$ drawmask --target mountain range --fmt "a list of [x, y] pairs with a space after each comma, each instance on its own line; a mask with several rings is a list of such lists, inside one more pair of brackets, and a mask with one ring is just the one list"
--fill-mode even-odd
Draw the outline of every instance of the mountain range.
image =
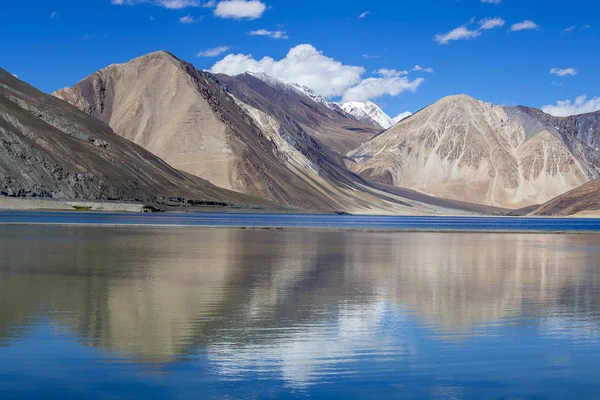
[[499, 107], [464, 95], [450, 96], [396, 123], [372, 102], [337, 104], [306, 87], [262, 73], [246, 73], [234, 76], [204, 72], [166, 52], [158, 51], [121, 64], [113, 64], [93, 74], [72, 87], [59, 90], [52, 96], [43, 94], [4, 71], [0, 74], [0, 134], [4, 143], [0, 165], [0, 189], [3, 196], [28, 197], [132, 200], [157, 204], [197, 204], [208, 203], [329, 212], [376, 214], [429, 214], [502, 213], [525, 208], [529, 213], [566, 215], [600, 209], [597, 198], [600, 174], [600, 113], [558, 118], [528, 107]]

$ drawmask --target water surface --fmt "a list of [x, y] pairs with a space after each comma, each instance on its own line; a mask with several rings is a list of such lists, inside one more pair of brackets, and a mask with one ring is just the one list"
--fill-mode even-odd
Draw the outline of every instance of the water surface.
[[600, 219], [584, 218], [556, 218], [440, 216], [380, 216], [346, 215], [286, 214], [274, 214], [214, 213], [165, 213], [151, 214], [129, 213], [75, 212], [0, 212], [0, 224], [40, 224], [103, 225], [154, 226], [187, 226], [228, 227], [315, 228], [412, 231], [491, 231], [554, 232], [600, 232]]
[[0, 226], [0, 399], [56, 398], [67, 399], [145, 398], [202, 399], [242, 398], [493, 399], [563, 399], [600, 398], [600, 236], [592, 234], [403, 233], [131, 227], [41, 226]]

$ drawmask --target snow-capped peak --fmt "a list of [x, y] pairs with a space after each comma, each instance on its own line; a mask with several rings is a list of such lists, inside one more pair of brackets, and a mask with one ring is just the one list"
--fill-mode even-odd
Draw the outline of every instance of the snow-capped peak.
[[282, 91], [292, 91], [308, 97], [315, 102], [324, 106], [331, 110], [339, 113], [343, 113], [340, 107], [335, 103], [320, 95], [314, 90], [296, 83], [292, 83], [268, 74], [264, 72], [248, 72], [246, 73], [262, 81], [275, 89]]
[[342, 104], [341, 108], [347, 113], [351, 115], [359, 121], [365, 123], [371, 124], [371, 125], [375, 124], [384, 129], [389, 129], [395, 124], [394, 120], [390, 117], [379, 107], [375, 104], [369, 101], [364, 102], [350, 102]]

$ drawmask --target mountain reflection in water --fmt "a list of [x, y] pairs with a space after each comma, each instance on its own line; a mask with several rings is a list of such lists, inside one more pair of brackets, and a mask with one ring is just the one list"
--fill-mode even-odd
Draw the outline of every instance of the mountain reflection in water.
[[[489, 364], [506, 365], [524, 352], [517, 345], [524, 336], [536, 341], [568, 339], [574, 347], [583, 346], [598, 354], [600, 307], [600, 241], [597, 235], [316, 232], [287, 230], [187, 229], [0, 226], [0, 353], [27, 340], [43, 340], [48, 345], [56, 344], [52, 335], [66, 335], [77, 344], [99, 349], [104, 360], [121, 360], [176, 375], [177, 365], [185, 365], [222, 382], [242, 382], [249, 376], [280, 380], [285, 388], [305, 389], [317, 384], [332, 385], [344, 379], [375, 381], [394, 372], [399, 379], [407, 370], [423, 379], [439, 374], [432, 364], [467, 363], [461, 369], [473, 368], [472, 375], [497, 373]], [[506, 356], [489, 348], [480, 360], [469, 346], [482, 339], [503, 338]], [[439, 383], [426, 390], [434, 398], [458, 398], [466, 387]], [[572, 365], [571, 354], [546, 352], [553, 368]], [[37, 339], [36, 332], [45, 328], [54, 333]], [[0, 366], [0, 391], [4, 368]], [[51, 368], [53, 360], [41, 360]]]

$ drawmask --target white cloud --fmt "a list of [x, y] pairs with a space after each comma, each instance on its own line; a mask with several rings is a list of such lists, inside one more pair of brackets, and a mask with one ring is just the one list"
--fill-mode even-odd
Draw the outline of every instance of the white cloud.
[[230, 54], [218, 62], [211, 68], [211, 72], [235, 75], [247, 72], [264, 72], [284, 80], [306, 86], [328, 98], [341, 96], [343, 102], [352, 101], [365, 101], [371, 99], [375, 99], [384, 95], [396, 96], [407, 91], [415, 91], [425, 80], [421, 78], [410, 81], [406, 75], [410, 72], [390, 69], [382, 69], [375, 71], [376, 77], [370, 77], [363, 80], [362, 75], [367, 71], [361, 66], [345, 65], [338, 61], [325, 55], [310, 44], [302, 44], [291, 49], [282, 60], [276, 60], [268, 56], [256, 61], [251, 55], [239, 54]]
[[404, 70], [398, 71], [400, 70], [391, 69], [387, 69], [383, 68], [385, 69], [381, 69], [374, 71], [375, 73], [380, 75], [386, 78], [403, 76], [408, 75], [409, 71]]
[[[575, 31], [578, 27], [574, 25], [565, 29], [560, 33], [562, 34], [566, 34]], [[591, 29], [591, 25], [587, 24], [580, 27], [579, 30], [582, 31], [586, 30]]]
[[400, 114], [393, 118], [394, 122], [397, 123], [413, 115], [411, 112], [404, 112]]
[[419, 65], [415, 65], [412, 70], [414, 72], [423, 71], [421, 72], [433, 73], [434, 71], [434, 69], [429, 67], [425, 68]]
[[149, 20], [152, 21], [156, 20], [155, 19], [153, 16], [149, 16]]
[[373, 59], [379, 58], [383, 57], [379, 54], [363, 54], [363, 56], [362, 57], [366, 59]]
[[473, 39], [480, 36], [481, 32], [478, 30], [471, 30], [466, 26], [463, 26], [456, 28], [445, 34], [439, 34], [435, 36], [435, 41], [441, 44], [448, 44], [452, 41], [460, 40]]
[[225, 1], [220, 1], [217, 6], [213, 14], [221, 18], [244, 19], [256, 19], [261, 17], [266, 10], [266, 6], [262, 1], [256, 0], [229, 0]]
[[511, 32], [515, 32], [525, 30], [536, 30], [541, 28], [534, 22], [530, 20], [525, 20], [527, 21], [520, 22], [512, 25], [510, 29]]
[[473, 24], [477, 21], [473, 18], [466, 24], [452, 30], [445, 34], [437, 34], [433, 39], [440, 44], [448, 44], [452, 41], [474, 39], [481, 36], [482, 32], [504, 26], [506, 21], [499, 17], [495, 17], [491, 18], [486, 18], [478, 21], [479, 27], [476, 29], [470, 29], [469, 25]]
[[50, 18], [51, 19], [59, 19], [59, 15], [58, 12], [55, 11], [51, 13]]
[[210, 48], [206, 50], [202, 51], [201, 51], [196, 55], [199, 57], [216, 57], [228, 51], [231, 48], [228, 46], [217, 46], [219, 47]]
[[595, 97], [588, 100], [586, 94], [578, 97], [573, 101], [569, 100], [559, 101], [554, 105], [547, 105], [542, 107], [543, 111], [549, 114], [560, 117], [583, 114], [598, 111], [600, 110], [600, 97]]
[[358, 101], [361, 102], [378, 98], [385, 95], [396, 96], [406, 91], [415, 92], [420, 85], [425, 81], [422, 77], [411, 81], [405, 76], [401, 77], [385, 77], [375, 78], [374, 77], [365, 79], [357, 85], [346, 90], [343, 95], [342, 102]]
[[493, 18], [489, 18], [479, 21], [481, 31], [482, 30], [489, 30], [497, 28], [502, 27], [505, 25], [506, 21], [503, 19], [499, 17], [495, 17]]
[[502, 0], [481, 0], [482, 3], [486, 3], [491, 4], [498, 5], [502, 3]]
[[202, 20], [202, 17], [198, 18], [195, 18], [190, 15], [186, 15], [188, 16], [181, 17], [179, 20], [180, 23], [186, 24], [190, 24], [194, 23], [199, 22]]
[[559, 68], [553, 68], [550, 70], [550, 74], [556, 75], [561, 77], [568, 76], [573, 76], [577, 75], [578, 71], [576, 69], [572, 68], [561, 69]]
[[362, 13], [358, 16], [359, 19], [363, 19], [368, 15], [370, 14], [370, 11], [366, 11]]
[[266, 36], [275, 39], [289, 39], [286, 32], [281, 30], [271, 31], [263, 29], [248, 32], [248, 35], [257, 36]]
[[147, 3], [166, 8], [171, 9], [181, 9], [189, 7], [211, 6], [210, 5], [211, 2], [203, 3], [198, 0], [111, 0], [111, 4], [116, 5], [134, 5], [138, 4]]
[[290, 49], [285, 58], [277, 61], [270, 57], [265, 57], [259, 60], [254, 59], [252, 55], [236, 54], [230, 54], [215, 64], [210, 71], [214, 73], [224, 73], [230, 75], [235, 75], [247, 72], [264, 72], [288, 81], [300, 84], [308, 87], [327, 97], [339, 96], [343, 94], [346, 89], [360, 82], [362, 75], [366, 70], [360, 66], [345, 65], [325, 55], [310, 44], [302, 44]]

